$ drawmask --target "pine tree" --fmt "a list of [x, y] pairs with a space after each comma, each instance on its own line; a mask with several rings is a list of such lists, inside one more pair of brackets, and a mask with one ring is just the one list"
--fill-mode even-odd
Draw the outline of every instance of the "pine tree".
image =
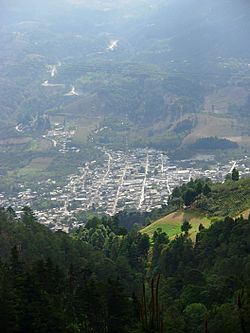
[[234, 181], [238, 181], [239, 179], [239, 172], [235, 167], [232, 171], [232, 180]]

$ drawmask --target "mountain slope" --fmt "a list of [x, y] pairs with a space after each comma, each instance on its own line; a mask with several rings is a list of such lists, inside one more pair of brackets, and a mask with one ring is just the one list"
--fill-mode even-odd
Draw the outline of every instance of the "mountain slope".
[[190, 237], [195, 241], [195, 237], [199, 231], [200, 223], [207, 229], [211, 224], [211, 219], [205, 216], [201, 212], [194, 210], [189, 210], [187, 211], [178, 211], [170, 214], [158, 220], [153, 222], [148, 226], [142, 229], [141, 232], [149, 235], [151, 239], [155, 231], [159, 228], [164, 232], [172, 239], [181, 234], [181, 227], [184, 221], [188, 221], [192, 227], [189, 233]]
[[[148, 234], [151, 238], [156, 230], [160, 228], [172, 239], [176, 236], [181, 234], [181, 226], [184, 221], [189, 221], [192, 227], [189, 233], [193, 241], [199, 231], [200, 224], [207, 228], [215, 221], [228, 216], [235, 218], [242, 215], [244, 218], [248, 218], [250, 210], [250, 178], [242, 179], [236, 182], [228, 181], [223, 184], [211, 184], [211, 192], [206, 196], [202, 195], [198, 195], [192, 203], [191, 206], [183, 210], [176, 208], [176, 211], [165, 216], [153, 222], [141, 230], [142, 233]], [[169, 209], [171, 212], [174, 208], [177, 197], [171, 197], [169, 203]]]

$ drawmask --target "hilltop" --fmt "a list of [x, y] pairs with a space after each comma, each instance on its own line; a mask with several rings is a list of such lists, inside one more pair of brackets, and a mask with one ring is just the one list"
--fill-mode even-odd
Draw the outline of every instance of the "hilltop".
[[227, 181], [223, 183], [209, 184], [210, 191], [205, 196], [202, 192], [193, 197], [189, 207], [184, 208], [179, 208], [183, 203], [183, 198], [185, 198], [185, 193], [198, 187], [199, 181], [195, 182], [191, 182], [181, 187], [179, 191], [175, 190], [171, 198], [170, 196], [168, 211], [176, 210], [158, 219], [142, 229], [141, 232], [148, 234], [151, 238], [156, 230], [160, 228], [172, 239], [181, 233], [181, 226], [184, 221], [189, 221], [192, 227], [189, 233], [191, 238], [194, 240], [196, 235], [199, 231], [200, 224], [207, 228], [213, 223], [227, 216], [234, 218], [241, 216], [248, 218], [250, 211], [250, 178], [246, 178], [238, 181]]

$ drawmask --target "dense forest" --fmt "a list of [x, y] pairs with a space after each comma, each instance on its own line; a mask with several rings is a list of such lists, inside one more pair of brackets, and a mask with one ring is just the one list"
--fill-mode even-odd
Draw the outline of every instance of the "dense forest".
[[[0, 327], [3, 332], [71, 332], [112, 333], [122, 332], [145, 333], [180, 332], [245, 333], [250, 331], [250, 304], [249, 300], [250, 286], [249, 274], [250, 270], [250, 219], [228, 217], [213, 223], [209, 229], [205, 229], [201, 223], [195, 242], [190, 238], [188, 221], [183, 222], [182, 233], [172, 240], [161, 229], [157, 229], [151, 239], [136, 228], [128, 232], [126, 228], [119, 226], [119, 218], [91, 218], [84, 226], [70, 234], [59, 232], [54, 233], [37, 222], [30, 208], [24, 207], [22, 215], [19, 219], [11, 208], [1, 209], [0, 216]], [[209, 186], [204, 182], [203, 190]]]

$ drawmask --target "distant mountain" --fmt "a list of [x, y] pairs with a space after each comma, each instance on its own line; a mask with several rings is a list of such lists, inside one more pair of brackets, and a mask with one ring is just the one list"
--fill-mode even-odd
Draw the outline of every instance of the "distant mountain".
[[[233, 149], [250, 149], [250, 123], [249, 119], [250, 83], [250, 46], [247, 42], [250, 29], [250, 6], [247, 1], [213, 0], [207, 2], [195, 0], [165, 1], [109, 1], [101, 2], [79, 1], [72, 3], [61, 1], [26, 1], [17, 3], [4, 1], [2, 5], [0, 29], [0, 74], [0, 114], [4, 123], [3, 129], [0, 134], [2, 138], [24, 135], [16, 132], [14, 127], [24, 118], [32, 118], [40, 115], [49, 114], [53, 121], [61, 116], [78, 127], [80, 133], [87, 118], [95, 122], [97, 128], [107, 127], [108, 131], [88, 133], [92, 143], [120, 149], [127, 143], [131, 147], [151, 147], [166, 150], [176, 156], [186, 156], [197, 152], [201, 137], [207, 142], [215, 142], [212, 138], [227, 140]], [[209, 152], [217, 153], [218, 145], [211, 144]], [[66, 94], [74, 87], [77, 94], [70, 97]], [[60, 64], [51, 77], [51, 68]], [[34, 140], [41, 140], [32, 133]], [[86, 146], [86, 141], [78, 144]]]

